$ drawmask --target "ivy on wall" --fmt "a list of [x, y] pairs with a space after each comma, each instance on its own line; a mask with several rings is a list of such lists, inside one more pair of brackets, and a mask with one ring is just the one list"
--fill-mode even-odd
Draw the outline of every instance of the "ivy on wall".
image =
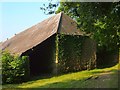
[[56, 51], [58, 67], [58, 72], [60, 73], [64, 73], [73, 72], [81, 70], [81, 64], [80, 66], [81, 61], [82, 47], [85, 37], [78, 35], [70, 35], [58, 34], [56, 37]]

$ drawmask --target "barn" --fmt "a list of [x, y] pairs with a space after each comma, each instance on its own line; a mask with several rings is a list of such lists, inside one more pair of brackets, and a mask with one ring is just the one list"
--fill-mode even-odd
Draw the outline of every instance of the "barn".
[[33, 26], [9, 39], [2, 43], [2, 45], [1, 49], [4, 50], [8, 50], [12, 53], [18, 54], [21, 56], [29, 56], [30, 72], [30, 76], [35, 75], [47, 73], [51, 73], [55, 74], [72, 72], [89, 69], [92, 69], [96, 67], [96, 46], [95, 41], [91, 39], [83, 32], [78, 29], [77, 26], [76, 22], [71, 18], [65, 14], [63, 13], [59, 13]]

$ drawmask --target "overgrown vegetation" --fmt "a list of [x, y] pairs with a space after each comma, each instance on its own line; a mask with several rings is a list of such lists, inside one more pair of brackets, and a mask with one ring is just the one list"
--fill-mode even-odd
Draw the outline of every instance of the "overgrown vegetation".
[[93, 66], [96, 66], [92, 63], [95, 63], [92, 61], [95, 61], [91, 58], [88, 59], [90, 60], [86, 61], [82, 60], [82, 52], [84, 52], [83, 50], [83, 46], [86, 40], [87, 39], [89, 38], [85, 36], [75, 35], [69, 35], [59, 34], [56, 36], [56, 40], [57, 56], [56, 56], [58, 60], [57, 63], [57, 67], [58, 73], [65, 73], [78, 71], [87, 69], [89, 69], [87, 68], [92, 69], [91, 67], [92, 67], [96, 68]]
[[[58, 13], [62, 11], [63, 12], [68, 15], [72, 18], [77, 22], [78, 26], [79, 29], [86, 32], [86, 33], [90, 34], [90, 37], [94, 39], [97, 43], [97, 55], [98, 61], [96, 62], [101, 62], [96, 64], [103, 66], [101, 65], [109, 64], [109, 62], [114, 63], [115, 58], [112, 59], [111, 57], [114, 57], [116, 55], [118, 57], [119, 50], [120, 44], [120, 9], [120, 2], [85, 2], [60, 2], [60, 4], [57, 11], [53, 11], [53, 8], [58, 6], [56, 2], [56, 6], [54, 3], [52, 5], [50, 1], [50, 3], [51, 5], [44, 9], [44, 7], [43, 6], [44, 11], [50, 10], [49, 11], [50, 13], [48, 14], [51, 14], [55, 12]], [[116, 58], [117, 60], [116, 59], [117, 63], [118, 58]], [[103, 54], [108, 53], [105, 55]], [[105, 57], [102, 57], [103, 56]]]
[[120, 20], [119, 21], [120, 15], [120, 4], [119, 2], [113, 3], [115, 2], [99, 2], [89, 3], [67, 2], [62, 2], [61, 1], [60, 6], [57, 11], [57, 13], [62, 11], [68, 15], [76, 20], [80, 29], [81, 30], [91, 34], [91, 37], [95, 39], [98, 45], [98, 50], [105, 49], [106, 47], [106, 51], [116, 51], [117, 46], [119, 46], [120, 45], [119, 41], [120, 35], [120, 24], [119, 26]]
[[[89, 70], [83, 71], [72, 73], [66, 74], [59, 76], [54, 76], [56, 77], [47, 78], [45, 75], [43, 79], [40, 78], [42, 77], [38, 77], [41, 79], [36, 80], [36, 79], [25, 83], [19, 84], [11, 84], [3, 85], [3, 88], [7, 88], [8, 89], [12, 88], [13, 90], [15, 87], [15, 90], [18, 88], [28, 88], [30, 89], [35, 88], [40, 89], [38, 88], [118, 88], [118, 65], [115, 65], [115, 66], [108, 68], [100, 69], [96, 69], [88, 71]], [[117, 90], [119, 89], [115, 89]]]
[[[91, 34], [90, 37], [94, 39], [97, 43], [97, 54], [98, 62], [101, 62], [97, 64], [101, 66], [105, 64], [109, 64], [108, 62], [114, 63], [114, 61], [112, 61], [116, 59], [110, 59], [112, 55], [114, 57], [115, 54], [118, 55], [118, 49], [120, 45], [120, 24], [119, 26], [120, 20], [119, 21], [120, 15], [120, 4], [119, 2], [113, 3], [115, 2], [101, 2], [87, 3], [81, 2], [83, 3], [73, 2], [62, 2], [61, 1], [60, 6], [57, 11], [57, 13], [62, 11], [77, 21], [78, 27], [81, 30], [86, 32], [87, 33]], [[104, 56], [103, 58], [101, 57]], [[105, 54], [107, 55], [104, 55]], [[99, 58], [100, 57], [102, 58]]]
[[58, 72], [62, 72], [66, 73], [72, 71], [70, 72], [81, 70], [80, 59], [81, 61], [82, 46], [83, 40], [81, 40], [85, 38], [84, 37], [75, 35], [76, 36], [72, 35], [74, 36], [70, 35], [58, 35], [59, 40], [58, 41], [58, 50], [59, 48], [58, 55], [58, 61], [59, 59], [58, 68], [59, 69]]
[[7, 51], [3, 51], [1, 52], [2, 58], [1, 56], [0, 61], [2, 61], [2, 84], [11, 83], [20, 83], [24, 81], [27, 81], [29, 78], [29, 64], [28, 57], [26, 56], [19, 57], [18, 55], [13, 55], [9, 53], [11, 52]]

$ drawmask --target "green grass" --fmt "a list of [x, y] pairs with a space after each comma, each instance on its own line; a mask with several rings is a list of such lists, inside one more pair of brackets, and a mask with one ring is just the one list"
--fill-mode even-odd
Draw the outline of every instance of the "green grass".
[[[89, 70], [83, 71], [82, 71], [74, 73], [65, 74], [60, 76], [55, 76], [50, 78], [42, 79], [35, 80], [20, 84], [11, 84], [3, 85], [3, 88], [118, 88], [118, 64], [114, 66], [109, 68], [100, 69], [96, 69], [88, 71]], [[95, 77], [98, 77], [96, 80]], [[91, 77], [91, 79], [87, 79], [89, 78]]]

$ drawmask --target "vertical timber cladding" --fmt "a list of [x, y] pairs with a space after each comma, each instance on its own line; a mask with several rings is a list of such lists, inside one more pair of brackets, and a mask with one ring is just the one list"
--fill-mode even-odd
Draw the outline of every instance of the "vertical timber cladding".
[[57, 65], [56, 69], [57, 73], [65, 73], [78, 71], [86, 69], [90, 69], [95, 68], [96, 60], [96, 49], [95, 42], [94, 42], [90, 39], [87, 37], [79, 35], [70, 35], [58, 34], [56, 37], [56, 64]]

